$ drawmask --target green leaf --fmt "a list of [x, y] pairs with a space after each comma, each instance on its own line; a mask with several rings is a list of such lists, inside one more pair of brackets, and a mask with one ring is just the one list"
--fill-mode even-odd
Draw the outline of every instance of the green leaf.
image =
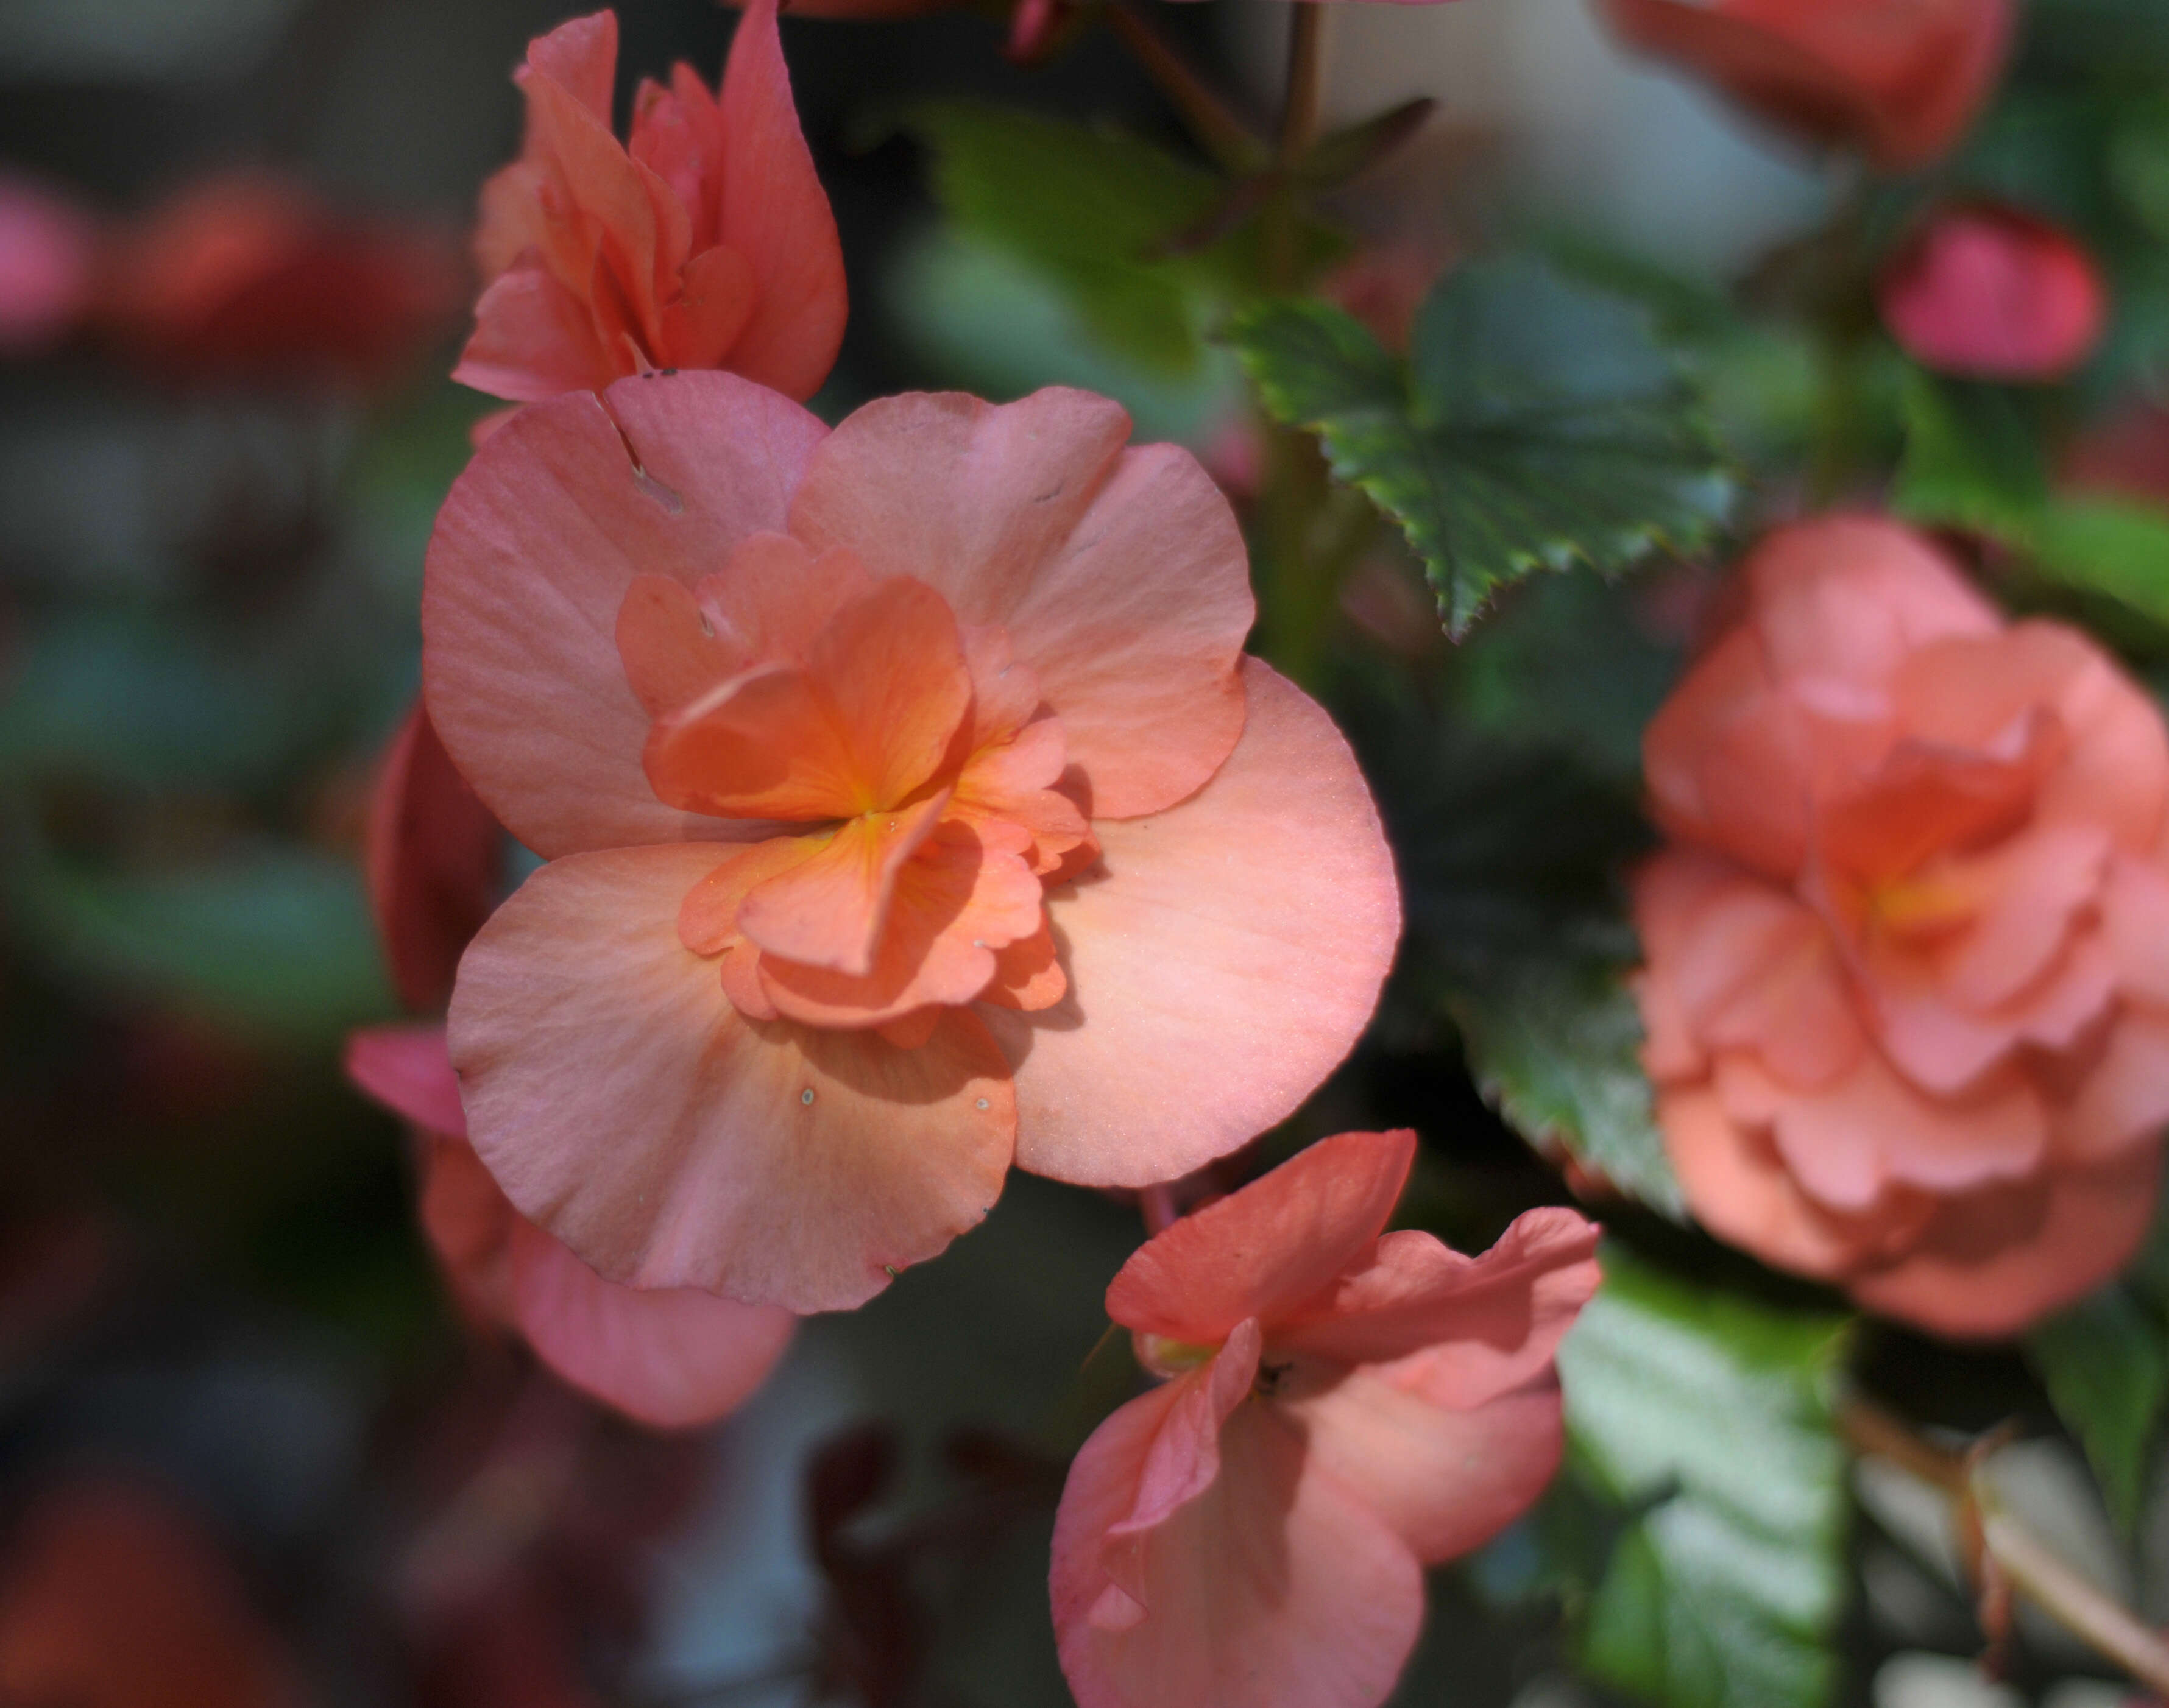
[[1908, 379], [1905, 398], [1908, 444], [1892, 497], [1897, 513], [1925, 524], [1964, 528], [1988, 535], [2020, 552], [2043, 574], [2065, 585], [2107, 596], [2158, 624], [2169, 626], [2169, 511], [2113, 498], [2055, 496], [2048, 477], [2034, 398], [2012, 388], [1941, 380], [1916, 370]]
[[2114, 1284], [2037, 1326], [2025, 1337], [2026, 1354], [2039, 1375], [2060, 1418], [2083, 1446], [2113, 1516], [2128, 1535], [2137, 1522], [2153, 1443], [2169, 1396], [2169, 1344], [2161, 1322], [2123, 1285]]
[[1669, 1708], [1812, 1708], [1830, 1700], [1835, 1685], [1834, 1631], [1845, 1598], [1845, 1457], [1835, 1431], [1831, 1396], [1847, 1334], [1844, 1318], [1781, 1312], [1667, 1274], [1613, 1242], [1602, 1253], [1607, 1280], [1559, 1353], [1569, 1439], [1579, 1466], [1619, 1506], [1636, 1509], [1589, 1602], [1581, 1636], [1582, 1665], [1593, 1678]]
[[[1239, 229], [1194, 252], [1164, 255], [1164, 246], [1210, 216], [1225, 199], [1227, 186], [1218, 176], [1116, 129], [971, 103], [936, 103], [916, 108], [905, 122], [932, 151], [934, 191], [947, 215], [967, 235], [1023, 261], [1062, 286], [1094, 336], [1118, 354], [1162, 373], [1188, 374], [1202, 359], [1204, 329], [1228, 304], [1256, 294], [1260, 255], [1255, 229]], [[1312, 232], [1314, 259], [1330, 253], [1324, 239]]]
[[1319, 433], [1335, 474], [1362, 490], [1402, 527], [1439, 594], [1449, 633], [1462, 636], [1502, 586], [1540, 568], [1563, 569], [1578, 561], [1608, 574], [1663, 546], [1689, 552], [1710, 540], [1729, 510], [1733, 489], [1715, 443], [1670, 351], [1656, 340], [1642, 306], [1569, 280], [1529, 258], [1508, 258], [1458, 268], [1435, 289], [1419, 316], [1408, 362], [1388, 354], [1352, 317], [1319, 301], [1265, 303], [1238, 317], [1231, 335], [1275, 418]]
[[325, 1043], [353, 1025], [393, 1012], [359, 875], [352, 862], [269, 842], [234, 854], [218, 864], [165, 872], [117, 875], [86, 871], [35, 850], [20, 849], [9, 876], [14, 897], [46, 955], [61, 971], [83, 981], [206, 1012], [221, 1020], [275, 1040]]

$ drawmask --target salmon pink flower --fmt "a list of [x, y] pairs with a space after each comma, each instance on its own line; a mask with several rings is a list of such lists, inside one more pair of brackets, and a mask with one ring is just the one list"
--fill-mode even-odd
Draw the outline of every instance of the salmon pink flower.
[[1423, 1232], [1383, 1232], [1415, 1153], [1413, 1133], [1349, 1133], [1322, 1141], [1236, 1193], [1171, 1226], [1134, 1253], [1108, 1290], [1109, 1314], [1132, 1332], [1142, 1363], [1167, 1381], [1101, 1423], [1074, 1462], [1056, 1518], [1050, 1589], [1062, 1663], [1080, 1707], [1372, 1708], [1391, 1691], [1422, 1621], [1422, 1567], [1461, 1556], [1492, 1536], [1533, 1503], [1557, 1468], [1563, 1434], [1553, 1354], [1599, 1280], [1595, 1226], [1562, 1207], [1528, 1211], [1481, 1258], [1467, 1258]]
[[322, 381], [375, 388], [403, 379], [424, 347], [445, 329], [462, 291], [462, 271], [450, 239], [427, 227], [336, 210], [301, 184], [268, 173], [242, 173], [201, 180], [107, 239], [101, 264], [104, 281], [92, 313], [99, 330], [147, 367], [190, 380]]
[[618, 24], [609, 9], [566, 24], [533, 42], [517, 78], [527, 102], [527, 134], [521, 157], [484, 186], [476, 252], [486, 285], [456, 379], [489, 395], [528, 402], [658, 370], [726, 368], [802, 400], [827, 376], [841, 341], [847, 305], [838, 231], [798, 124], [778, 37], [775, 0], [755, 0], [741, 19], [717, 93], [681, 63], [667, 87], [644, 79], [636, 96], [629, 142], [620, 144], [610, 129]]
[[797, 1319], [775, 1306], [748, 1306], [694, 1290], [640, 1290], [611, 1285], [514, 1210], [467, 1145], [458, 1088], [440, 1025], [404, 1025], [366, 1029], [349, 1040], [346, 1068], [354, 1083], [414, 1129], [422, 1179], [419, 1216], [464, 1314], [479, 1327], [515, 1330], [548, 1367], [573, 1386], [642, 1422], [666, 1428], [709, 1423], [735, 1410], [760, 1386], [789, 1344]]
[[1644, 736], [1645, 769], [1659, 822], [1675, 843], [1639, 875], [1634, 907], [1647, 961], [1639, 992], [1665, 1142], [1694, 1213], [1713, 1231], [1780, 1266], [1843, 1285], [1864, 1305], [1949, 1334], [2006, 1334], [2089, 1290], [2131, 1257], [2153, 1215], [2169, 1088], [2169, 745], [2154, 704], [2086, 636], [2053, 620], [2006, 622], [1921, 538], [1877, 519], [1843, 516], [1775, 534], [1743, 566], [1744, 615], [1677, 687]]
[[1686, 64], [1754, 112], [1813, 141], [1857, 146], [1885, 170], [1904, 171], [1927, 165], [1950, 152], [1970, 125], [2001, 75], [2014, 26], [2014, 0], [1602, 0], [1602, 9], [1620, 37], [1633, 47]]
[[1879, 279], [1878, 299], [1884, 326], [1905, 352], [1925, 367], [1958, 377], [2021, 381], [2059, 380], [2084, 363], [2101, 341], [2108, 314], [2107, 290], [2092, 258], [2063, 230], [2015, 208], [1985, 205], [1942, 210], [1903, 246]]
[[1106, 399], [1054, 389], [1001, 408], [957, 396], [909, 396], [868, 405], [831, 433], [789, 400], [727, 374], [638, 379], [527, 408], [484, 444], [448, 498], [429, 551], [424, 601], [425, 695], [448, 753], [500, 822], [548, 861], [485, 926], [461, 966], [450, 1030], [475, 1148], [515, 1204], [615, 1281], [708, 1289], [803, 1311], [855, 1306], [983, 1217], [1011, 1163], [1083, 1184], [1133, 1186], [1179, 1175], [1244, 1142], [1296, 1107], [1353, 1043], [1373, 1006], [1399, 927], [1390, 854], [1347, 747], [1315, 704], [1239, 650], [1254, 615], [1242, 540], [1225, 500], [1186, 451], [1126, 446], [1128, 418]]

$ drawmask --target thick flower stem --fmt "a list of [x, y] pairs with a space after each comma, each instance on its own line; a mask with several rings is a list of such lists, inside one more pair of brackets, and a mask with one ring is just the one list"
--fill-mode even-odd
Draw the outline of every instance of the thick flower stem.
[[1268, 152], [1264, 141], [1207, 82], [1132, 0], [1111, 0], [1103, 14], [1109, 26], [1158, 88], [1180, 114], [1196, 141], [1225, 171], [1239, 176], [1254, 173], [1265, 163]]
[[1951, 1497], [1957, 1518], [1976, 1524], [1983, 1563], [2069, 1631], [2157, 1694], [2169, 1695], [2169, 1642], [2066, 1563], [2003, 1507], [1980, 1471], [1975, 1456], [1944, 1449], [1921, 1438], [1897, 1417], [1857, 1395], [1844, 1401], [1837, 1418], [1841, 1434], [1856, 1451], [1888, 1460]]

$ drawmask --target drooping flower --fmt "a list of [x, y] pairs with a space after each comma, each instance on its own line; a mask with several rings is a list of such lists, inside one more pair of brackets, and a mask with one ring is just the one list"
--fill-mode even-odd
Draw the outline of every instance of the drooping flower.
[[1415, 1152], [1413, 1133], [1349, 1133], [1319, 1142], [1257, 1181], [1163, 1231], [1132, 1256], [1107, 1291], [1109, 1315], [1132, 1332], [1142, 1363], [1167, 1381], [1108, 1417], [1076, 1456], [1056, 1519], [1050, 1589], [1062, 1663], [1080, 1708], [1154, 1708], [1177, 1701], [1228, 1708], [1374, 1708], [1391, 1690], [1421, 1625], [1424, 1566], [1461, 1556], [1492, 1536], [1534, 1502], [1556, 1469], [1563, 1438], [1553, 1354], [1598, 1283], [1595, 1226], [1565, 1208], [1527, 1211], [1481, 1258], [1465, 1257], [1422, 1232], [1383, 1232]]
[[2027, 381], [2060, 379], [2084, 363], [2099, 343], [2109, 314], [2107, 290], [2092, 258], [2064, 230], [2022, 210], [2001, 205], [1977, 205], [1943, 210], [1919, 229], [1897, 253], [1878, 281], [1878, 301], [1884, 323], [1901, 348], [1924, 367], [1962, 378]]
[[476, 252], [486, 287], [477, 307], [477, 327], [454, 377], [480, 391], [519, 402], [604, 386], [623, 376], [673, 369], [728, 369], [800, 400], [814, 393], [834, 362], [846, 318], [845, 274], [837, 229], [797, 120], [778, 36], [775, 0], [755, 0], [739, 23], [718, 93], [680, 63], [668, 87], [644, 79], [636, 96], [629, 141], [619, 143], [610, 128], [618, 24], [609, 9], [568, 23], [534, 41], [517, 77], [527, 103], [527, 132], [522, 156], [484, 186]]
[[1688, 673], [1645, 733], [1646, 773], [1659, 822], [1674, 842], [1639, 875], [1634, 907], [1647, 961], [1639, 991], [1665, 1144], [1693, 1211], [1711, 1230], [1780, 1266], [1844, 1285], [1864, 1305], [1955, 1335], [2005, 1334], [2088, 1290], [2129, 1259], [2152, 1216], [2169, 1097], [2169, 744], [2157, 709], [2086, 636], [2053, 620], [2006, 623], [1925, 540], [1882, 519], [1847, 516], [1782, 529], [1743, 565], [1745, 615]]
[[1633, 47], [1685, 64], [1760, 115], [1814, 141], [1855, 146], [1886, 170], [1911, 170], [1931, 163], [1955, 146], [1989, 96], [2001, 72], [2015, 24], [2013, 0], [1602, 0], [1602, 10], [1621, 38]]
[[1347, 747], [1315, 704], [1239, 650], [1254, 615], [1241, 538], [1224, 499], [1186, 451], [1127, 448], [1128, 418], [1106, 399], [1055, 389], [999, 409], [960, 396], [905, 396], [865, 407], [831, 434], [789, 401], [726, 374], [679, 374], [530, 407], [485, 444], [447, 501], [429, 551], [424, 603], [425, 694], [447, 752], [502, 823], [549, 861], [497, 913], [461, 963], [450, 1030], [475, 1148], [515, 1204], [611, 1279], [815, 1309], [855, 1306], [983, 1217], [1011, 1163], [1080, 1184], [1138, 1185], [1185, 1173], [1282, 1119], [1347, 1051], [1373, 1006], [1399, 927], [1390, 854]]
[[425, 226], [339, 211], [299, 183], [264, 173], [242, 173], [197, 181], [138, 221], [115, 227], [104, 242], [93, 321], [99, 333], [147, 368], [187, 380], [381, 386], [402, 379], [457, 309], [463, 274], [450, 241]]
[[760, 1386], [789, 1344], [797, 1319], [778, 1307], [743, 1305], [690, 1288], [643, 1291], [611, 1285], [514, 1210], [467, 1145], [458, 1086], [439, 1025], [382, 1026], [358, 1032], [349, 1040], [346, 1069], [356, 1085], [413, 1125], [421, 1175], [420, 1220], [461, 1310], [477, 1327], [514, 1329], [551, 1369], [573, 1386], [641, 1421], [667, 1429], [711, 1422], [735, 1410]]
[[188, 1513], [147, 1485], [103, 1478], [64, 1484], [48, 1492], [14, 1523], [0, 1560], [0, 1696], [13, 1704], [69, 1704], [71, 1708], [295, 1708], [307, 1700], [287, 1652], [254, 1607], [232, 1564]]

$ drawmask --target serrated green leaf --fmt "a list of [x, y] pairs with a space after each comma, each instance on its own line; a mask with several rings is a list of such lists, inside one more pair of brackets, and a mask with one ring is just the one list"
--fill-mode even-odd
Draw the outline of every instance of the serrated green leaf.
[[1231, 335], [1276, 418], [1319, 433], [1335, 476], [1362, 489], [1401, 525], [1438, 593], [1449, 632], [1460, 636], [1503, 586], [1537, 570], [1584, 563], [1604, 573], [1623, 569], [1661, 545], [1689, 551], [1710, 540], [1729, 510], [1733, 489], [1717, 446], [1676, 361], [1655, 337], [1641, 306], [1573, 282], [1529, 258], [1509, 258], [1458, 268], [1435, 289], [1418, 317], [1408, 362], [1388, 354], [1352, 317], [1319, 301], [1266, 303], [1237, 317]]
[[[914, 109], [905, 121], [931, 150], [933, 189], [946, 213], [965, 233], [1031, 266], [1063, 290], [1095, 337], [1122, 356], [1160, 373], [1187, 375], [1201, 360], [1205, 327], [1227, 305], [1255, 294], [1260, 269], [1255, 229], [1241, 229], [1193, 252], [1165, 255], [1163, 246], [1208, 217], [1228, 194], [1218, 175], [1120, 130], [973, 103], [931, 103]], [[1330, 253], [1330, 246], [1314, 229], [1308, 237], [1314, 258]]]
[[1832, 1391], [1847, 1339], [1844, 1318], [1781, 1312], [1669, 1275], [1613, 1242], [1604, 1249], [1605, 1285], [1560, 1349], [1569, 1439], [1578, 1463], [1616, 1503], [1641, 1508], [1621, 1539], [1590, 1602], [1582, 1631], [1582, 1665], [1595, 1678], [1666, 1708], [1814, 1708], [1831, 1699], [1836, 1679], [1832, 1636], [1844, 1601], [1845, 1458], [1833, 1425]]
[[2060, 1418], [2084, 1448], [2112, 1515], [2128, 1534], [2136, 1525], [2151, 1450], [2169, 1395], [2169, 1343], [2161, 1321], [2121, 1285], [2113, 1285], [2033, 1328], [2025, 1338], [2026, 1356], [2039, 1375]]

